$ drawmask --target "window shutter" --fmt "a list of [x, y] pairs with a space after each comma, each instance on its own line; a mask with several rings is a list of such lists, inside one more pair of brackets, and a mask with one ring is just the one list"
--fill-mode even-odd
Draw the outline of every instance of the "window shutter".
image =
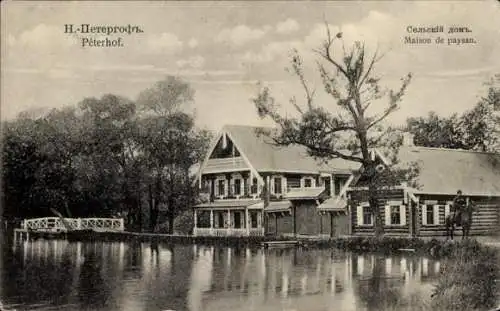
[[270, 192], [271, 194], [275, 194], [274, 184], [275, 182], [275, 177], [274, 177], [270, 179]]
[[391, 217], [390, 210], [391, 210], [390, 206], [386, 205], [385, 208], [385, 225], [391, 225]]
[[357, 206], [357, 224], [358, 226], [363, 225], [363, 207], [361, 206]]
[[405, 205], [401, 205], [400, 208], [400, 224], [404, 226], [407, 222], [406, 221], [406, 207]]
[[445, 207], [445, 219], [450, 213], [450, 204], [446, 204]]
[[434, 220], [434, 224], [437, 225], [439, 224], [439, 207], [441, 206], [437, 205], [435, 205], [433, 206]]
[[421, 205], [422, 224], [423, 225], [427, 225], [427, 205]]
[[224, 181], [225, 186], [224, 189], [224, 196], [228, 196], [229, 194], [229, 188], [228, 181], [226, 178]]
[[286, 177], [283, 176], [282, 179], [282, 193], [285, 194], [288, 192], [287, 189], [287, 182]]
[[262, 215], [259, 211], [259, 214], [258, 212], [256, 216], [257, 218], [257, 226], [259, 229], [262, 225]]

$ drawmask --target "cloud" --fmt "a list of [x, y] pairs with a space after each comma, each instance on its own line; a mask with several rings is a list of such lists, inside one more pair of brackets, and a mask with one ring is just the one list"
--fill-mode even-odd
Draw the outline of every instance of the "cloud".
[[199, 56], [194, 56], [187, 59], [181, 59], [176, 62], [176, 65], [180, 68], [190, 67], [191, 68], [200, 68], [204, 66], [205, 62], [205, 58], [201, 56], [197, 55]]
[[295, 49], [299, 50], [299, 51], [303, 50], [303, 42], [296, 40], [298, 41], [284, 41], [272, 42], [262, 47], [260, 51], [257, 52], [249, 51], [245, 53], [241, 56], [241, 60], [245, 62], [256, 63], [267, 63], [272, 62], [278, 59], [284, 59], [288, 61], [290, 53]]
[[215, 38], [217, 42], [222, 42], [237, 45], [235, 46], [240, 46], [252, 41], [258, 40], [262, 38], [267, 34], [271, 27], [267, 26], [260, 29], [253, 29], [245, 25], [239, 25], [235, 27], [230, 29], [223, 29]]
[[10, 34], [7, 37], [7, 43], [9, 47], [14, 48], [13, 47], [27, 49], [59, 50], [62, 48], [67, 48], [75, 44], [73, 37], [64, 33], [64, 29], [61, 27], [57, 27], [52, 25], [40, 24], [32, 29], [24, 31], [17, 37]]
[[277, 24], [276, 28], [276, 32], [277, 32], [281, 34], [288, 34], [299, 30], [300, 29], [300, 25], [299, 24], [296, 20], [289, 18], [288, 19], [284, 21]]
[[147, 40], [147, 45], [151, 52], [158, 53], [176, 53], [182, 50], [184, 45], [182, 41], [174, 34], [165, 32], [165, 33], [150, 35]]
[[197, 47], [199, 43], [198, 42], [195, 38], [191, 38], [188, 43], [188, 46], [191, 48], [193, 48]]

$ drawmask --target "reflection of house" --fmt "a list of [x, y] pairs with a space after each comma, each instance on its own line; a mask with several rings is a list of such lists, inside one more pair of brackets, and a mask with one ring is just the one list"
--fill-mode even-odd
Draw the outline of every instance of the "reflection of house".
[[351, 169], [357, 166], [351, 162], [337, 159], [322, 165], [306, 154], [305, 148], [297, 146], [279, 147], [274, 146], [270, 138], [257, 132], [258, 128], [246, 126], [225, 126], [217, 136], [200, 168], [198, 179], [199, 186], [206, 195], [207, 202], [195, 206], [195, 235], [262, 235], [266, 232], [270, 234], [320, 234], [335, 235], [347, 233], [347, 219], [345, 204], [339, 204], [347, 188], [346, 184], [351, 175]]
[[[386, 191], [380, 197], [379, 203], [383, 206], [381, 212], [386, 234], [423, 236], [430, 235], [445, 235], [444, 219], [452, 210], [451, 203], [459, 188], [466, 197], [476, 203], [479, 211], [473, 215], [471, 234], [483, 234], [490, 233], [498, 228], [498, 210], [500, 206], [500, 155], [459, 150], [405, 146], [399, 150], [399, 162], [404, 163], [418, 162], [420, 169], [418, 178], [419, 190], [402, 185]], [[353, 182], [348, 190], [348, 194], [351, 199], [351, 229], [354, 235], [372, 235], [374, 219], [368, 209], [367, 190], [364, 186], [364, 181], [361, 177], [357, 182]], [[383, 163], [388, 164], [384, 158], [379, 155], [379, 160]]]

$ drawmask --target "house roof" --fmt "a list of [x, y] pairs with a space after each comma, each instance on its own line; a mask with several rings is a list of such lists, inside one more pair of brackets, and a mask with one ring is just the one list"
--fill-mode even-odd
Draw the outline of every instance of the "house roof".
[[347, 201], [345, 198], [341, 197], [338, 197], [334, 198], [330, 198], [326, 200], [317, 207], [321, 211], [333, 211], [346, 212], [347, 210]]
[[417, 181], [420, 186], [417, 193], [440, 194], [454, 194], [460, 189], [466, 195], [495, 195], [500, 196], [500, 154], [488, 153], [451, 149], [416, 147], [401, 147], [399, 153], [399, 159], [402, 165], [416, 161], [420, 166], [420, 171]]
[[212, 202], [202, 203], [195, 206], [197, 208], [237, 208], [254, 206], [257, 207], [263, 207], [263, 201], [259, 199], [259, 200], [252, 199], [248, 200], [238, 200], [234, 199], [236, 200], [223, 200]]
[[246, 156], [248, 160], [256, 170], [262, 172], [269, 171], [305, 173], [331, 172], [344, 173], [351, 173], [352, 170], [359, 168], [359, 164], [341, 159], [335, 159], [331, 160], [327, 163], [322, 163], [309, 156], [305, 147], [297, 145], [283, 146], [277, 146], [273, 144], [272, 139], [264, 135], [258, 133], [258, 129], [266, 129], [252, 126], [232, 125], [227, 125], [223, 127], [223, 132], [227, 132], [241, 153]]
[[289, 200], [297, 200], [312, 199], [316, 199], [325, 191], [325, 187], [310, 187], [308, 188], [291, 188], [290, 191], [285, 194], [285, 197]]
[[264, 210], [269, 213], [276, 212], [288, 212], [291, 210], [292, 204], [289, 200], [285, 200], [283, 201], [273, 201], [269, 202], [269, 204]]

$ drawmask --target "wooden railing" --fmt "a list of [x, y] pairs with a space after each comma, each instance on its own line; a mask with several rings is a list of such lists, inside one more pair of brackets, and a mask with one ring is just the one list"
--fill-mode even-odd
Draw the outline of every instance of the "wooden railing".
[[264, 236], [264, 228], [249, 228], [247, 233], [247, 228], [194, 228], [193, 233], [196, 236]]
[[71, 230], [88, 229], [92, 229], [102, 231], [124, 231], [124, 220], [121, 218], [70, 218], [48, 217], [43, 218], [25, 219], [22, 224], [22, 228], [28, 230], [48, 232], [58, 232]]

